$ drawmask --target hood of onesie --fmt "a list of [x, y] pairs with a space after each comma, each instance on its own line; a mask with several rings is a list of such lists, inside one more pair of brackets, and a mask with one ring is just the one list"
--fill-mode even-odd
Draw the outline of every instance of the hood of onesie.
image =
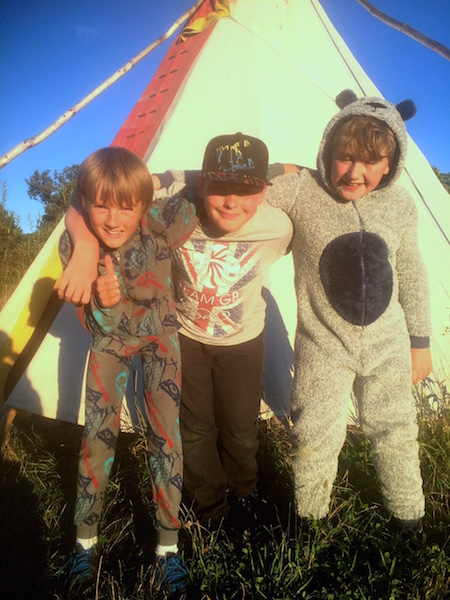
[[359, 99], [352, 90], [345, 90], [336, 97], [336, 103], [341, 110], [330, 120], [324, 131], [317, 158], [317, 167], [321, 180], [329, 192], [336, 194], [329, 177], [331, 157], [330, 144], [335, 127], [342, 121], [357, 116], [368, 116], [373, 117], [387, 124], [394, 134], [397, 142], [396, 158], [394, 164], [390, 166], [390, 173], [384, 177], [377, 189], [386, 188], [393, 184], [401, 174], [404, 168], [407, 151], [407, 133], [404, 121], [413, 117], [416, 112], [416, 106], [412, 100], [407, 100], [395, 105], [380, 97], [366, 97]]

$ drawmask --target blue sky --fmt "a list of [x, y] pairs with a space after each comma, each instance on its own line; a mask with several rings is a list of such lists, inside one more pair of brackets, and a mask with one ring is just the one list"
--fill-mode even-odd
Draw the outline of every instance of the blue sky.
[[[29, 0], [3, 0], [0, 6], [0, 87], [1, 100], [0, 123], [0, 156], [24, 140], [38, 134], [163, 33], [193, 4], [193, 0]], [[395, 103], [407, 98], [413, 98], [418, 108], [417, 116], [408, 123], [408, 130], [429, 161], [443, 172], [450, 172], [450, 61], [376, 19], [355, 0], [322, 0], [321, 4], [350, 49], [385, 97]], [[44, 208], [28, 197], [26, 179], [36, 170], [61, 170], [66, 166], [79, 163], [96, 148], [109, 145], [148, 83], [169, 46], [170, 40], [149, 56], [46, 141], [27, 151], [0, 170], [0, 180], [5, 181], [7, 190], [7, 208], [18, 214], [23, 231], [29, 231], [37, 216]], [[372, 0], [373, 5], [397, 19], [450, 47], [450, 21], [449, 0]]]

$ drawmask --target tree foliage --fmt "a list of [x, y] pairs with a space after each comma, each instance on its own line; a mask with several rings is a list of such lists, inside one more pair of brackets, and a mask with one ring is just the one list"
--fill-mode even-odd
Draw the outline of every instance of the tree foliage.
[[434, 172], [448, 193], [450, 194], [450, 173], [442, 173], [437, 167], [433, 166], [432, 168]]
[[41, 242], [42, 234], [39, 230], [32, 234], [24, 234], [20, 226], [19, 219], [13, 211], [9, 211], [6, 207], [7, 192], [5, 182], [2, 182], [2, 197], [0, 201], [0, 262], [1, 266], [0, 277], [0, 308], [4, 305], [15, 288], [28, 267], [37, 254], [43, 242]]
[[79, 165], [72, 165], [61, 172], [55, 171], [52, 177], [49, 169], [39, 173], [37, 169], [27, 181], [29, 197], [42, 203], [44, 207], [44, 215], [38, 220], [35, 230], [31, 233], [23, 233], [18, 216], [6, 208], [7, 192], [5, 182], [2, 182], [0, 206], [0, 263], [2, 267], [0, 271], [0, 310], [17, 286], [20, 280], [67, 209], [76, 186], [76, 179]]
[[42, 218], [42, 223], [52, 225], [52, 229], [57, 224], [64, 214], [70, 203], [74, 191], [76, 187], [76, 181], [78, 170], [78, 165], [73, 165], [64, 168], [63, 172], [54, 171], [53, 176], [50, 175], [50, 169], [40, 172], [36, 170], [31, 177], [25, 180], [28, 185], [28, 194], [30, 198], [40, 202], [44, 205], [45, 212]]

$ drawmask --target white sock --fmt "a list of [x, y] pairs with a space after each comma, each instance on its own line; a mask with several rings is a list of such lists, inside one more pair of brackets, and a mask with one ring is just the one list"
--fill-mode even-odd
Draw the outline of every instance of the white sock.
[[91, 548], [98, 543], [98, 536], [93, 537], [85, 539], [81, 538], [76, 538], [76, 545], [80, 545], [83, 549], [83, 550], [87, 550]]
[[168, 553], [172, 553], [177, 554], [178, 550], [178, 548], [177, 544], [175, 544], [168, 546], [158, 544], [156, 548], [156, 555], [159, 556], [164, 556]]

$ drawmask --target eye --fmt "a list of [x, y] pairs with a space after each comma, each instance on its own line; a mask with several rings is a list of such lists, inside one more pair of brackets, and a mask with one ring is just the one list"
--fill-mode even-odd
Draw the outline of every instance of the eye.
[[138, 212], [138, 208], [137, 205], [124, 205], [120, 207], [120, 211], [125, 214], [135, 213]]

